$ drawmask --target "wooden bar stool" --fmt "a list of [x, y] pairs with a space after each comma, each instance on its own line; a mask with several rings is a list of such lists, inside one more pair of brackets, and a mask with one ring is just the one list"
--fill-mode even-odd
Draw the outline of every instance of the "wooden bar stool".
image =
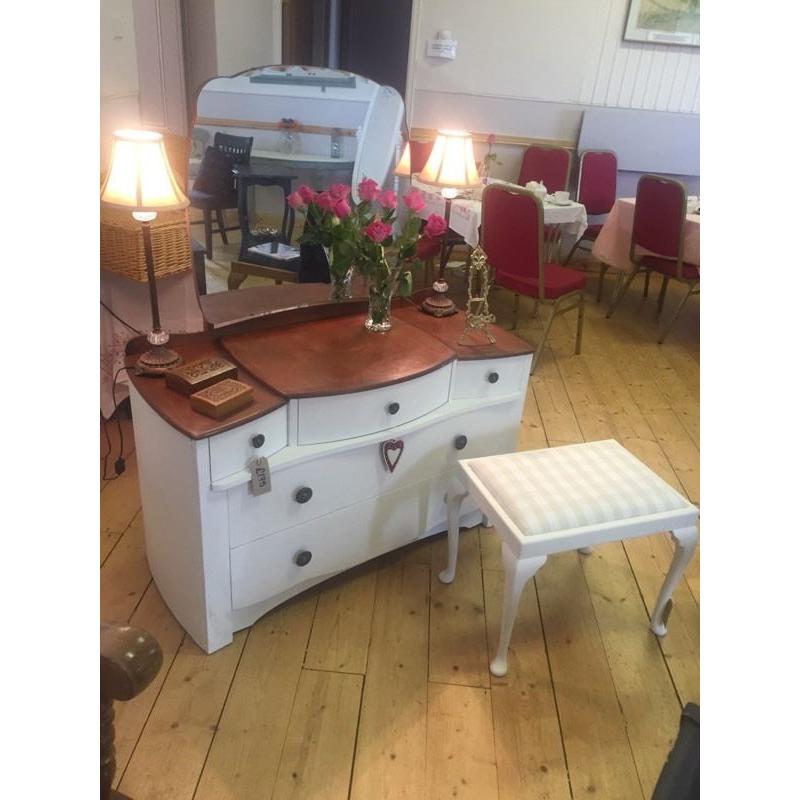
[[659, 594], [649, 625], [657, 636], [666, 635], [666, 623], [671, 607], [671, 596], [692, 557], [698, 538], [698, 509], [613, 439], [539, 450], [461, 460], [448, 492], [448, 567], [438, 575], [443, 584], [453, 582], [456, 570], [459, 532], [459, 508], [468, 493], [501, 536], [505, 578], [504, 605], [497, 653], [489, 668], [496, 677], [507, 673], [507, 652], [520, 595], [528, 580], [545, 564], [548, 555], [575, 549], [588, 554], [592, 545], [671, 530], [676, 552]]

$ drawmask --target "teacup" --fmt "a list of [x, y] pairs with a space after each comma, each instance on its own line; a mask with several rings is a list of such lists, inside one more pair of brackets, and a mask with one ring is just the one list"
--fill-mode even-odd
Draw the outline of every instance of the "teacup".
[[554, 194], [554, 201], [558, 204], [566, 204], [570, 202], [570, 197], [568, 191], [555, 191]]

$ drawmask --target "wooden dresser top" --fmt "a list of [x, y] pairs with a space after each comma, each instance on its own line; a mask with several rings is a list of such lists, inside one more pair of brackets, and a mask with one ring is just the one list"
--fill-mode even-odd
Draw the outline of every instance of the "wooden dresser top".
[[220, 341], [234, 361], [242, 365], [262, 382], [287, 398], [313, 397], [344, 394], [378, 388], [421, 376], [454, 360], [456, 354], [441, 341], [394, 316], [392, 330], [384, 334], [368, 332], [364, 326], [364, 313], [335, 318], [224, 337]]
[[[529, 354], [534, 350], [526, 341], [496, 326], [490, 326], [497, 343], [491, 345], [479, 335], [472, 334], [472, 344], [457, 343], [464, 329], [464, 312], [440, 320], [422, 313], [412, 301], [397, 301], [392, 312], [393, 329], [384, 335], [368, 332], [363, 326], [366, 304], [354, 314], [352, 305], [297, 308], [282, 313], [202, 333], [172, 336], [169, 345], [188, 361], [210, 356], [226, 357], [239, 366], [239, 379], [253, 386], [255, 399], [251, 405], [224, 420], [215, 420], [192, 410], [187, 397], [167, 387], [163, 379], [130, 374], [132, 382], [145, 401], [167, 422], [192, 439], [204, 438], [239, 426], [285, 405], [288, 399], [345, 394], [382, 387], [424, 375], [452, 361], [508, 357]], [[128, 366], [135, 364], [137, 354], [149, 347], [143, 337], [128, 344]]]
[[[192, 439], [201, 439], [236, 427], [273, 411], [286, 404], [286, 399], [263, 385], [239, 365], [238, 379], [254, 387], [254, 402], [224, 420], [217, 420], [200, 413], [191, 408], [188, 397], [168, 387], [162, 377], [136, 375], [131, 371], [131, 381], [144, 400], [168, 423]], [[174, 337], [170, 344], [182, 357], [185, 363], [198, 359], [213, 356], [227, 358], [226, 354], [215, 341], [196, 335]], [[136, 360], [136, 356], [128, 356], [128, 364], [132, 366]]]

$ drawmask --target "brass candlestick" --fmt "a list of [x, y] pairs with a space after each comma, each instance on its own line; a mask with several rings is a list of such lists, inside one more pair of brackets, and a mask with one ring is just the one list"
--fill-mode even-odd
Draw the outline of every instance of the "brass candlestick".
[[445, 279], [445, 271], [447, 262], [449, 225], [452, 202], [452, 198], [445, 197], [445, 220], [447, 227], [442, 239], [439, 273], [432, 286], [433, 294], [424, 300], [421, 307], [423, 311], [437, 317], [448, 316], [456, 313], [456, 307], [454, 303], [447, 295], [448, 285]]

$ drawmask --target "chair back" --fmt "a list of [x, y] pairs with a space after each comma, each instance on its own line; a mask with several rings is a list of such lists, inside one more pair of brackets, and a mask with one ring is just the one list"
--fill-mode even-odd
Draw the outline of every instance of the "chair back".
[[540, 199], [530, 191], [503, 184], [491, 184], [484, 189], [482, 196], [481, 245], [493, 270], [498, 284], [502, 285], [504, 276], [528, 279], [538, 276], [538, 290], [540, 299], [544, 299], [545, 290], [543, 233], [544, 223], [543, 207]]
[[614, 151], [588, 150], [581, 153], [579, 165], [578, 188], [577, 201], [585, 206], [588, 215], [601, 215], [610, 213], [616, 199], [617, 175], [617, 159]]
[[535, 145], [525, 150], [519, 175], [518, 183], [523, 186], [530, 181], [536, 181], [544, 183], [549, 193], [566, 190], [568, 186], [569, 178], [571, 154], [566, 148]]
[[633, 262], [639, 258], [635, 248], [642, 247], [659, 257], [678, 260], [677, 273], [680, 278], [683, 258], [684, 230], [686, 218], [686, 192], [681, 182], [648, 173], [638, 180], [630, 249], [630, 257]]
[[214, 137], [214, 147], [231, 158], [232, 165], [249, 165], [253, 141], [253, 137], [243, 137], [217, 132]]

